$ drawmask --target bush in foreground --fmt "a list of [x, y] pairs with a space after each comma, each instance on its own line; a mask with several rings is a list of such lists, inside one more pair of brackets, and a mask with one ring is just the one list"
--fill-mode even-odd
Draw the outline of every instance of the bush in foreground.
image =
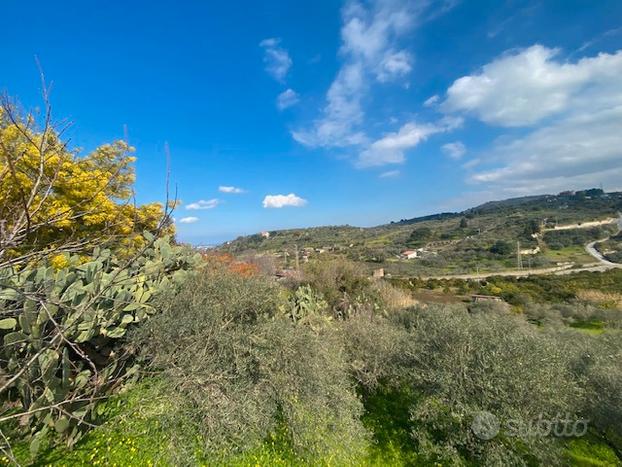
[[[321, 460], [333, 455], [333, 462], [345, 463], [361, 454], [366, 446], [367, 434], [360, 421], [362, 407], [349, 377], [346, 358], [337, 335], [328, 329], [317, 331], [308, 326], [298, 325], [279, 313], [278, 292], [274, 284], [257, 277], [243, 277], [221, 270], [211, 270], [189, 281], [181, 291], [161, 302], [161, 312], [137, 333], [135, 341], [150, 369], [161, 375], [165, 383], [163, 390], [177, 408], [164, 416], [170, 424], [177, 420], [189, 420], [192, 433], [200, 438], [204, 448], [215, 459], [225, 459], [233, 454], [258, 448], [268, 437], [280, 433], [300, 458]], [[175, 462], [191, 457], [192, 453], [177, 450]]]

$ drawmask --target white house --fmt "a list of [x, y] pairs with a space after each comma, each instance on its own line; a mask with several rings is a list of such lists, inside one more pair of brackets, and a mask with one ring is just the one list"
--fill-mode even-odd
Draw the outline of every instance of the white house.
[[418, 257], [419, 255], [419, 251], [417, 250], [406, 250], [401, 253], [401, 256], [406, 259], [414, 259]]

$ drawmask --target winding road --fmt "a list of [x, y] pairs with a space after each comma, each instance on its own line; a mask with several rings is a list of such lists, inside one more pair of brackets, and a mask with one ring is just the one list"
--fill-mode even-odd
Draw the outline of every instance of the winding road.
[[[604, 270], [614, 268], [622, 268], [622, 264], [612, 262], [607, 260], [596, 248], [596, 244], [609, 240], [610, 236], [605, 238], [588, 243], [585, 247], [586, 252], [596, 259], [600, 264], [599, 269]], [[619, 214], [618, 227], [618, 234], [622, 229], [622, 213], [617, 213]]]
[[[549, 274], [562, 275], [585, 271], [594, 272], [601, 272], [616, 268], [622, 268], [622, 264], [608, 261], [594, 246], [601, 242], [607, 241], [610, 237], [591, 242], [585, 245], [585, 251], [599, 262], [590, 265], [586, 265], [582, 267], [574, 268], [572, 263], [565, 264], [555, 267], [518, 270], [510, 270], [472, 274], [446, 275], [421, 277], [424, 279], [463, 279], [467, 280], [482, 279], [494, 276], [502, 276], [525, 277], [531, 275], [538, 275]], [[618, 228], [618, 233], [622, 231], [622, 213], [619, 213]]]

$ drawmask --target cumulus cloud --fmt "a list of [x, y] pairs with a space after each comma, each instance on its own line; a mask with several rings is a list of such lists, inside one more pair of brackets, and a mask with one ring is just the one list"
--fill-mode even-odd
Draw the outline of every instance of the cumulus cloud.
[[287, 195], [277, 194], [279, 195], [266, 195], [264, 199], [262, 204], [264, 208], [282, 208], [287, 206], [298, 207], [304, 207], [308, 201], [298, 196], [293, 193], [291, 193]]
[[277, 100], [277, 106], [279, 110], [283, 110], [296, 104], [299, 100], [299, 96], [295, 91], [290, 88], [284, 91], [278, 95]]
[[441, 106], [446, 111], [464, 111], [489, 124], [512, 127], [532, 125], [548, 117], [554, 116], [581, 106], [588, 107], [593, 105], [592, 99], [605, 100], [610, 93], [619, 91], [622, 73], [622, 51], [612, 54], [602, 53], [595, 57], [585, 57], [574, 63], [565, 62], [555, 59], [559, 54], [559, 49], [551, 49], [537, 44], [517, 53], [504, 55], [484, 66], [479, 73], [460, 78], [453, 83], [447, 92], [447, 98]]
[[241, 188], [233, 186], [218, 186], [218, 191], [222, 193], [233, 194], [240, 194], [245, 193], [245, 190]]
[[259, 45], [264, 51], [264, 62], [266, 71], [275, 79], [280, 82], [283, 82], [289, 70], [292, 65], [292, 61], [287, 50], [280, 45], [281, 41], [279, 38], [269, 38], [261, 41]]
[[464, 144], [459, 141], [445, 144], [440, 147], [444, 154], [453, 159], [457, 160], [463, 157], [466, 152], [466, 148]]
[[196, 202], [188, 204], [185, 209], [192, 210], [203, 210], [212, 209], [220, 204], [220, 200], [216, 199], [212, 199], [208, 200], [200, 200]]
[[572, 63], [556, 60], [559, 51], [536, 45], [522, 51], [504, 55], [483, 67], [481, 73], [458, 79], [449, 89], [442, 107], [445, 111], [464, 111], [489, 124], [507, 127], [520, 126], [536, 126], [529, 131], [518, 136], [504, 135], [478, 156], [476, 163], [465, 165], [471, 182], [485, 185], [501, 194], [520, 194], [599, 185], [602, 181], [609, 186], [619, 186], [619, 175], [622, 170], [622, 74], [622, 50], [612, 54], [602, 53], [595, 56], [582, 58]]
[[326, 94], [326, 102], [321, 115], [309, 128], [293, 131], [292, 135], [295, 140], [304, 145], [316, 147], [341, 147], [365, 144], [370, 140], [361, 128], [364, 121], [363, 101], [368, 94], [374, 81], [386, 82], [402, 78], [410, 72], [412, 67], [412, 56], [405, 50], [399, 48], [399, 40], [413, 29], [422, 10], [427, 6], [427, 2], [412, 2], [404, 0], [387, 1], [383, 0], [375, 0], [367, 7], [355, 1], [348, 2], [342, 11], [341, 45], [340, 53], [343, 58], [342, 65]]
[[462, 122], [461, 119], [446, 118], [434, 123], [426, 123], [422, 124], [411, 122], [404, 125], [396, 132], [389, 133], [375, 141], [359, 154], [356, 164], [357, 168], [362, 168], [392, 164], [399, 164], [405, 162], [405, 152], [415, 147], [433, 134], [440, 133], [452, 130], [460, 126]]
[[200, 219], [198, 217], [191, 216], [180, 218], [178, 222], [184, 224], [191, 224], [196, 222]]

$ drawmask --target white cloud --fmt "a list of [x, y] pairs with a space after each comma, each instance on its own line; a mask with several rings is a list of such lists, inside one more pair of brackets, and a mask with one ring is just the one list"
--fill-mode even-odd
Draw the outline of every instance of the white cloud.
[[408, 123], [402, 126], [397, 132], [389, 133], [374, 142], [359, 154], [356, 164], [357, 168], [362, 168], [392, 164], [399, 164], [405, 162], [405, 151], [413, 148], [434, 134], [450, 131], [461, 125], [461, 119], [445, 118], [434, 124], [420, 124], [413, 122]]
[[200, 200], [196, 202], [188, 204], [185, 209], [192, 210], [203, 210], [212, 209], [220, 204], [220, 200], [216, 199], [212, 199], [208, 200]]
[[277, 38], [269, 38], [261, 41], [259, 45], [264, 49], [264, 62], [266, 71], [279, 82], [283, 82], [289, 70], [292, 65], [292, 61], [288, 53], [288, 51], [280, 46], [281, 39]]
[[457, 160], [463, 157], [466, 152], [466, 148], [464, 144], [459, 141], [450, 143], [444, 144], [441, 148], [444, 154], [453, 159]]
[[327, 93], [327, 104], [324, 110], [324, 117], [315, 121], [312, 129], [292, 131], [293, 138], [299, 143], [309, 146], [339, 147], [355, 145], [365, 143], [367, 139], [363, 132], [352, 129], [363, 122], [364, 115], [361, 104], [363, 90], [367, 85], [363, 76], [365, 71], [360, 63], [352, 63], [341, 68], [337, 77], [330, 87]]
[[293, 90], [289, 88], [278, 95], [277, 100], [277, 106], [279, 110], [283, 110], [294, 105], [299, 102], [299, 97], [297, 93]]
[[622, 163], [622, 50], [613, 54], [601, 53], [593, 57], [586, 57], [572, 63], [556, 60], [557, 50], [536, 45], [517, 53], [503, 56], [484, 66], [479, 74], [461, 78], [450, 87], [447, 99], [441, 106], [446, 111], [465, 111], [490, 124], [505, 126], [536, 126], [532, 130], [519, 136], [505, 135], [494, 142], [490, 149], [479, 154], [477, 158], [463, 166], [469, 173], [469, 182], [483, 185], [501, 195], [514, 195], [595, 186], [601, 183], [618, 187]]
[[198, 217], [190, 216], [188, 217], [184, 217], [178, 220], [180, 221], [177, 222], [184, 224], [191, 224], [196, 222], [200, 219]]
[[607, 99], [611, 92], [619, 93], [622, 80], [622, 51], [612, 54], [602, 53], [595, 57], [586, 57], [574, 63], [564, 62], [555, 59], [560, 49], [550, 49], [537, 44], [517, 53], [504, 55], [483, 67], [480, 73], [463, 77], [455, 81], [447, 92], [447, 98], [441, 107], [446, 111], [462, 111], [472, 114], [486, 123], [509, 127], [532, 125], [548, 117], [554, 116], [581, 106], [588, 108], [593, 106], [593, 99]]
[[438, 103], [438, 102], [440, 99], [439, 95], [437, 95], [435, 94], [426, 100], [423, 104], [426, 107], [431, 107]]
[[594, 113], [572, 116], [550, 125], [539, 129], [523, 137], [495, 144], [488, 155], [488, 167], [471, 175], [471, 180], [475, 182], [507, 186], [537, 187], [550, 185], [551, 180], [563, 178], [570, 184], [573, 178], [593, 186], [606, 181], [612, 182], [611, 177], [622, 170], [622, 103]]
[[308, 204], [306, 200], [292, 193], [286, 195], [266, 195], [264, 199], [262, 204], [264, 208], [280, 208], [288, 206], [298, 207], [302, 207]]
[[365, 116], [362, 104], [369, 92], [374, 81], [385, 82], [403, 78], [412, 69], [412, 57], [408, 52], [399, 48], [398, 43], [401, 38], [415, 27], [418, 17], [427, 6], [427, 2], [413, 2], [405, 0], [375, 0], [367, 7], [353, 0], [348, 2], [342, 11], [341, 47], [340, 52], [344, 62], [327, 92], [323, 115], [308, 128], [291, 132], [293, 138], [301, 144], [314, 147], [340, 147], [367, 144], [369, 139], [361, 128]]
[[390, 51], [386, 53], [379, 66], [377, 73], [377, 79], [381, 82], [386, 82], [406, 75], [412, 70], [412, 56], [407, 52], [403, 50], [402, 51], [396, 52]]
[[245, 190], [241, 188], [233, 186], [219, 186], [218, 191], [222, 193], [233, 194], [240, 194], [245, 193]]
[[400, 171], [398, 170], [392, 170], [384, 172], [380, 174], [379, 173], [379, 178], [392, 178], [396, 177], [400, 175]]

